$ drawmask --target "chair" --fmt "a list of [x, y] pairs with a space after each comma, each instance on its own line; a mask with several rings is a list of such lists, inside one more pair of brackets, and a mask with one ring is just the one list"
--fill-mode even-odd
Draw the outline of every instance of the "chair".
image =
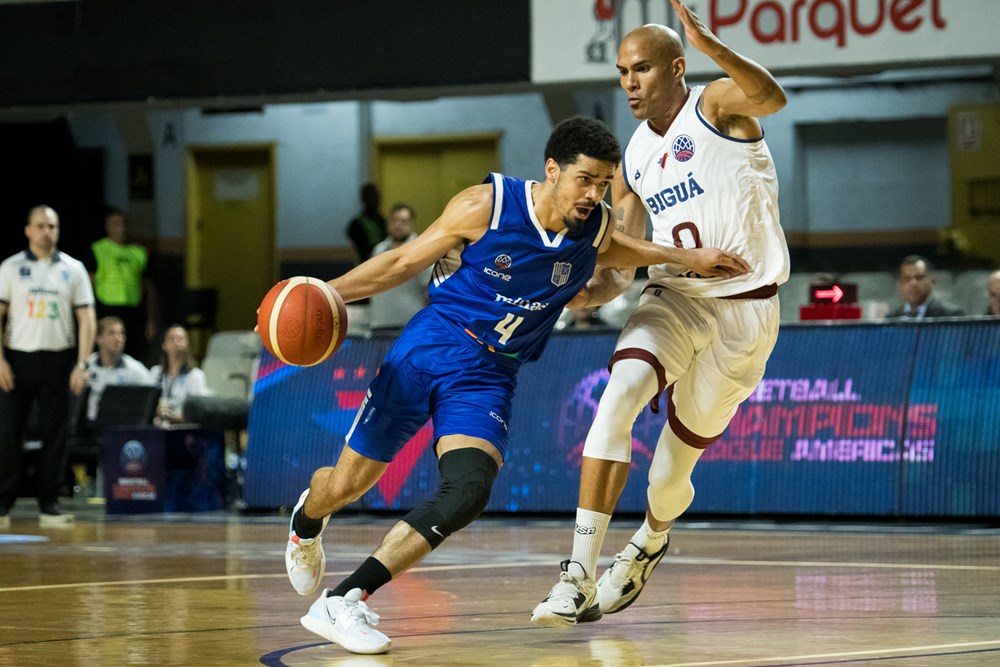
[[100, 399], [97, 416], [94, 421], [94, 429], [100, 431], [112, 426], [147, 426], [152, 425], [161, 392], [160, 386], [132, 385], [108, 385], [104, 389]]
[[992, 272], [987, 269], [970, 269], [962, 272], [955, 277], [952, 294], [955, 303], [962, 306], [970, 316], [983, 315], [987, 313], [988, 303], [988, 288], [989, 278]]
[[214, 393], [210, 396], [188, 396], [183, 408], [186, 419], [204, 426], [223, 429], [227, 454], [228, 496], [236, 506], [242, 504], [242, 474], [247, 425], [253, 390], [263, 346], [258, 334], [252, 331], [225, 331], [216, 333], [209, 339], [207, 351], [202, 363], [207, 385]]
[[87, 407], [90, 388], [86, 388], [81, 395], [72, 397], [70, 406], [67, 433], [68, 464], [70, 477], [81, 490], [88, 485], [88, 478], [94, 480], [94, 494], [100, 496], [103, 492], [103, 469], [102, 462], [104, 442], [103, 432], [107, 428], [117, 426], [151, 426], [161, 392], [160, 386], [110, 385], [105, 387], [98, 405], [98, 412], [93, 424], [87, 420]]
[[206, 377], [207, 384], [216, 396], [250, 400], [262, 348], [262, 343], [259, 335], [252, 331], [224, 331], [213, 334], [209, 340], [207, 350], [201, 365]]

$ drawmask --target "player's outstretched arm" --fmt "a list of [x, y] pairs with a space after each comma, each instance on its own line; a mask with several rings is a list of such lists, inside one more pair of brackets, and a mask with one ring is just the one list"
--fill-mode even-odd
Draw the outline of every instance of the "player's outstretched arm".
[[703, 110], [711, 122], [719, 116], [742, 116], [758, 118], [775, 113], [785, 106], [787, 99], [783, 90], [771, 73], [758, 63], [734, 51], [719, 40], [689, 8], [680, 0], [670, 0], [684, 28], [687, 40], [690, 45], [713, 59], [730, 78], [715, 81], [707, 87], [702, 98]]
[[664, 246], [631, 237], [617, 231], [613, 234], [609, 248], [598, 256], [598, 263], [607, 265], [635, 267], [666, 263], [683, 265], [702, 277], [732, 277], [744, 274], [750, 271], [750, 266], [741, 256], [736, 253], [714, 248], [697, 248], [689, 249]]
[[[635, 267], [606, 266], [599, 263], [595, 269], [594, 274], [585, 287], [567, 306], [571, 308], [592, 307], [607, 303], [628, 289], [635, 277]], [[640, 199], [626, 185], [619, 165], [612, 183], [613, 221], [614, 229], [633, 238], [644, 239], [646, 232], [646, 211]]]
[[403, 283], [429, 267], [454, 247], [465, 242], [475, 242], [486, 232], [492, 210], [492, 185], [485, 184], [467, 188], [453, 197], [439, 218], [415, 239], [399, 247], [374, 256], [343, 275], [328, 282], [341, 296], [348, 303], [387, 291]]

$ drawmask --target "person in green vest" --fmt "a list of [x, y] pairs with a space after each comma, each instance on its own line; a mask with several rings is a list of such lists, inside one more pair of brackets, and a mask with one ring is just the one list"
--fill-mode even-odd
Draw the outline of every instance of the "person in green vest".
[[356, 252], [358, 265], [371, 257], [374, 247], [379, 243], [387, 238], [387, 222], [381, 211], [381, 195], [376, 185], [372, 183], [365, 183], [361, 188], [360, 193], [363, 209], [350, 222], [347, 229], [347, 234], [351, 241]]
[[149, 341], [157, 334], [157, 301], [155, 288], [147, 276], [148, 262], [148, 251], [142, 246], [128, 241], [126, 214], [116, 209], [110, 209], [105, 216], [106, 237], [91, 244], [92, 260], [88, 267], [94, 288], [98, 318], [110, 316], [118, 317], [124, 322], [126, 331], [137, 332], [127, 339], [125, 353], [145, 363]]

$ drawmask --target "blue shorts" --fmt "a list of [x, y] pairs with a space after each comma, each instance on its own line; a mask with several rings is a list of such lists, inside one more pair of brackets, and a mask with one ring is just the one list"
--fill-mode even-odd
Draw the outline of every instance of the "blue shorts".
[[508, 428], [518, 367], [500, 363], [471, 337], [467, 340], [426, 308], [412, 319], [389, 351], [369, 389], [346, 439], [351, 449], [371, 459], [389, 462], [430, 418], [433, 422], [434, 442], [445, 435], [461, 435], [483, 439], [493, 444], [505, 458], [508, 440]]

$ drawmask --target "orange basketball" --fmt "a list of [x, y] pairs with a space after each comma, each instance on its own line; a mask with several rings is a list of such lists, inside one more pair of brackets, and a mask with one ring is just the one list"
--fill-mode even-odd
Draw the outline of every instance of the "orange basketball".
[[300, 276], [283, 280], [270, 289], [264, 298], [258, 311], [258, 331], [265, 347], [276, 357], [288, 365], [311, 366], [321, 363], [339, 349], [346, 335], [348, 321], [345, 303], [339, 294], [325, 282], [316, 278]]

